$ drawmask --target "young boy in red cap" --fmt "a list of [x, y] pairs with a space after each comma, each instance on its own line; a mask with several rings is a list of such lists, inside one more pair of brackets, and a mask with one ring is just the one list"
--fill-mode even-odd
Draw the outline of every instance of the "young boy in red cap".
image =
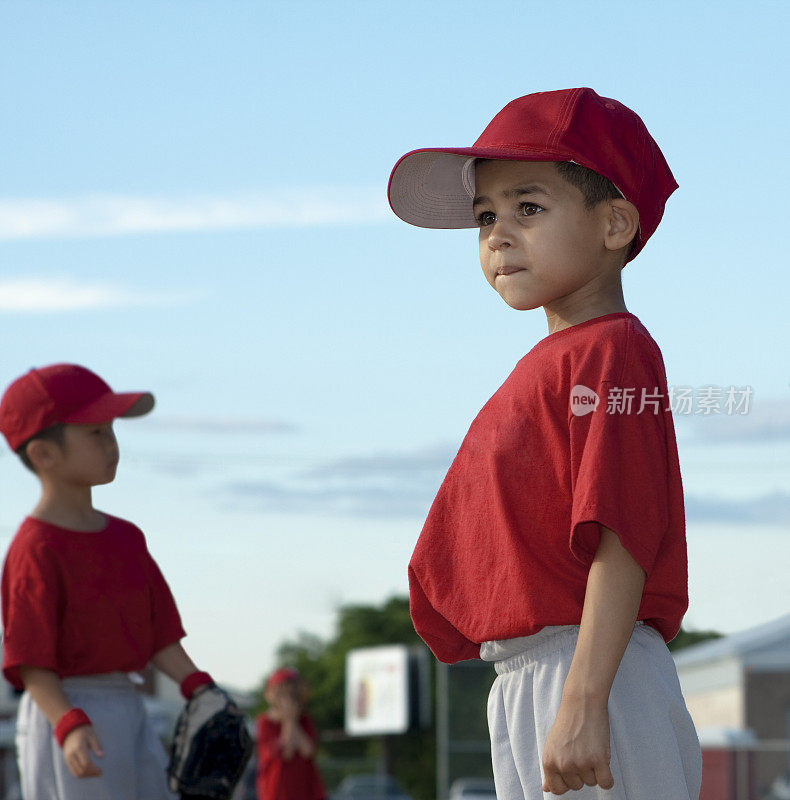
[[308, 686], [296, 669], [282, 668], [275, 671], [267, 681], [264, 695], [270, 707], [256, 719], [257, 757], [257, 775], [256, 786], [258, 800], [322, 800], [325, 796], [324, 786], [314, 760], [317, 741], [317, 732], [311, 718], [304, 712], [308, 696]]
[[0, 401], [0, 428], [10, 447], [41, 482], [41, 498], [17, 532], [9, 548], [2, 575], [3, 673], [16, 689], [23, 689], [17, 720], [17, 748], [24, 800], [162, 800], [174, 798], [167, 787], [165, 754], [128, 674], [142, 669], [150, 662], [178, 683], [186, 699], [212, 681], [207, 673], [199, 672], [178, 641], [185, 635], [173, 597], [158, 567], [148, 551], [143, 533], [133, 524], [93, 508], [92, 488], [114, 480], [119, 457], [112, 420], [149, 413], [155, 401], [150, 393], [114, 393], [99, 376], [79, 365], [58, 364], [30, 371], [11, 384]]
[[417, 149], [399, 160], [390, 178], [389, 199], [395, 213], [410, 224], [432, 228], [479, 228], [479, 257], [486, 279], [510, 307], [520, 310], [544, 307], [549, 334], [531, 348], [475, 418], [436, 496], [409, 564], [411, 611], [415, 628], [440, 660], [450, 663], [477, 657], [494, 662], [496, 675], [487, 706], [498, 800], [540, 800], [572, 790], [579, 800], [698, 800], [701, 780], [701, 751], [666, 643], [675, 638], [688, 605], [683, 494], [663, 360], [657, 344], [624, 302], [620, 272], [653, 234], [676, 183], [657, 145], [636, 113], [588, 88], [530, 94], [510, 102], [491, 122], [472, 148]]

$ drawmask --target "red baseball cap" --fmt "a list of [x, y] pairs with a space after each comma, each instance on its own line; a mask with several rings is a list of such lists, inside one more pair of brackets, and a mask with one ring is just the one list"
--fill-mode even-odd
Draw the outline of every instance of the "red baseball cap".
[[478, 227], [472, 208], [475, 158], [535, 161], [571, 161], [593, 170], [611, 181], [625, 198], [637, 208], [640, 216], [640, 228], [628, 259], [634, 258], [657, 228], [667, 199], [678, 186], [659, 148], [639, 116], [618, 101], [600, 96], [590, 88], [576, 88], [530, 94], [511, 101], [493, 119], [471, 148], [425, 148], [409, 152], [396, 163], [389, 180], [388, 195], [391, 208], [404, 221], [420, 227], [449, 229]]
[[266, 683], [266, 687], [267, 689], [281, 684], [287, 681], [296, 679], [300, 677], [300, 673], [296, 669], [283, 667], [276, 670], [268, 679]]
[[7, 389], [0, 400], [0, 429], [13, 451], [37, 434], [56, 423], [79, 424], [98, 424], [108, 422], [118, 417], [132, 417], [147, 414], [154, 406], [153, 394], [147, 392], [127, 393], [114, 393], [106, 382], [90, 370], [76, 364], [56, 364], [46, 367], [33, 369], [13, 382]]

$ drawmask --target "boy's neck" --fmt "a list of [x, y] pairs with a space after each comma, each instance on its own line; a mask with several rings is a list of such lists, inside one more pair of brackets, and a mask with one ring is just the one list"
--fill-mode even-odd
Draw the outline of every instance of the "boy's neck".
[[624, 299], [619, 278], [614, 284], [607, 287], [607, 291], [592, 291], [587, 294], [581, 292], [566, 296], [543, 306], [547, 318], [549, 335], [556, 332], [596, 317], [619, 312], [628, 312]]
[[34, 518], [68, 529], [89, 532], [101, 530], [106, 526], [106, 518], [92, 506], [92, 487], [74, 486], [58, 483], [42, 478], [42, 492], [39, 501], [30, 514]]

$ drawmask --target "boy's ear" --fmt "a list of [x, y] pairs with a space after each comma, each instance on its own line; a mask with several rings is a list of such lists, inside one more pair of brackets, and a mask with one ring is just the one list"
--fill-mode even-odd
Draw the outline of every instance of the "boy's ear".
[[33, 439], [27, 446], [25, 452], [29, 460], [37, 473], [51, 468], [57, 456], [56, 450], [59, 449], [56, 443], [42, 439]]
[[609, 212], [607, 216], [607, 228], [605, 240], [605, 245], [608, 250], [615, 251], [628, 246], [637, 234], [639, 225], [639, 212], [633, 204], [622, 198], [608, 200]]

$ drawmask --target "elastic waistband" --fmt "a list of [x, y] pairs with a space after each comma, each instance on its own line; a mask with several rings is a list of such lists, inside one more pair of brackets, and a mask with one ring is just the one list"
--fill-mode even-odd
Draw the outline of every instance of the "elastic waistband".
[[80, 676], [72, 676], [64, 677], [61, 682], [64, 689], [83, 689], [126, 690], [135, 691], [135, 684], [129, 674], [124, 672], [114, 672], [101, 674]]
[[[580, 625], [564, 625], [560, 626], [546, 626], [536, 633], [531, 635], [512, 640], [501, 640], [503, 644], [509, 641], [519, 648], [519, 652], [494, 662], [495, 671], [499, 675], [519, 669], [541, 660], [553, 653], [567, 648], [574, 649], [580, 629]], [[635, 633], [648, 626], [643, 620], [636, 620], [634, 628]]]

